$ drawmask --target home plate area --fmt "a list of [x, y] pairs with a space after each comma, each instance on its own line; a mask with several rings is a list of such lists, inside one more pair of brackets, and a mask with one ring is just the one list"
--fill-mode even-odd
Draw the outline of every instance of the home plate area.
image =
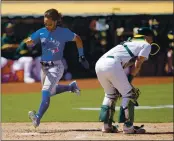
[[[117, 133], [102, 133], [101, 131], [102, 123], [98, 122], [49, 122], [51, 123], [46, 122], [42, 122], [40, 126], [39, 127], [35, 129], [32, 125], [31, 123], [2, 123], [2, 140], [173, 140], [173, 123], [145, 123], [146, 134], [132, 134], [128, 135], [122, 133], [122, 124], [118, 124], [119, 128], [119, 132]], [[135, 125], [139, 126], [144, 123], [135, 123]]]

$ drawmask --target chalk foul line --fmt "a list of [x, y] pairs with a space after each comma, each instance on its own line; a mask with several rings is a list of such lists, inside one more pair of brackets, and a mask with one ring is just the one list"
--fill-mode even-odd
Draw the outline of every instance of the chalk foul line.
[[[135, 107], [136, 110], [145, 109], [143, 110], [154, 109], [160, 109], [169, 108], [173, 108], [174, 106], [172, 105], [160, 105], [156, 106], [141, 106]], [[90, 107], [86, 108], [82, 107], [84, 108], [74, 108], [72, 109], [85, 110], [89, 110], [98, 111], [101, 109], [99, 108], [88, 108]], [[114, 109], [118, 110], [121, 108], [118, 106]]]

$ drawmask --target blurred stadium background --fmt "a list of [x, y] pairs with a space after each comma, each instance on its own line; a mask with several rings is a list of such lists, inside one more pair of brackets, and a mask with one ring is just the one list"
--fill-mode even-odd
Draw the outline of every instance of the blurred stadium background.
[[[76, 33], [80, 35], [84, 43], [85, 54], [90, 63], [91, 71], [87, 71], [82, 68], [78, 62], [76, 45], [72, 42], [67, 42], [65, 49], [64, 63], [66, 67], [63, 79], [67, 80], [79, 78], [94, 78], [96, 77], [94, 69], [95, 64], [98, 58], [107, 51], [122, 41], [134, 35], [139, 27], [146, 26], [152, 28], [156, 36], [156, 42], [161, 46], [161, 50], [157, 55], [152, 57], [144, 64], [138, 76], [160, 76], [173, 75], [173, 61], [172, 63], [174, 41], [173, 43], [174, 24], [173, 11], [173, 0], [158, 1], [156, 0], [139, 0], [131, 1], [133, 0], [111, 1], [55, 1], [33, 1], [17, 0], [19, 1], [11, 0], [3, 0], [1, 7], [1, 35], [2, 39], [1, 44], [1, 77], [2, 83], [11, 82], [22, 82], [31, 83], [36, 81], [40, 81], [40, 77], [37, 76], [40, 69], [38, 66], [40, 58], [41, 52], [40, 44], [33, 48], [27, 48], [23, 41], [34, 31], [42, 27], [43, 25], [43, 13], [50, 8], [55, 8], [63, 14], [63, 26], [69, 28]], [[29, 80], [24, 78], [25, 70], [25, 64], [29, 64], [31, 67], [28, 74]], [[25, 58], [20, 60], [21, 57]]]
[[[1, 4], [1, 79], [2, 83], [1, 87], [2, 99], [2, 127], [3, 131], [2, 136], [2, 140], [40, 140], [71, 139], [80, 140], [83, 138], [75, 138], [80, 136], [90, 140], [97, 139], [108, 140], [123, 139], [128, 140], [133, 139], [166, 140], [173, 139], [173, 76], [173, 59], [174, 35], [173, 0], [148, 0], [92, 1], [51, 1], [45, 0], [31, 1], [17, 0], [19, 1], [9, 0], [3, 0]], [[129, 37], [132, 37], [140, 26], [147, 26], [152, 28], [156, 37], [156, 41], [161, 47], [160, 52], [154, 56], [150, 56], [149, 60], [145, 62], [138, 76], [134, 79], [133, 84], [140, 89], [141, 93], [139, 100], [140, 105], [135, 111], [135, 122], [140, 123], [146, 123], [146, 129], [150, 134], [130, 136], [123, 136], [121, 132], [117, 134], [101, 135], [98, 122], [98, 117], [100, 108], [104, 94], [95, 74], [94, 67], [96, 62], [100, 56], [113, 47]], [[43, 13], [49, 8], [55, 8], [63, 14], [63, 26], [69, 28], [76, 33], [80, 35], [84, 43], [85, 54], [90, 64], [91, 70], [87, 71], [79, 64], [77, 48], [73, 42], [67, 42], [65, 49], [64, 64], [66, 69], [62, 80], [77, 79], [78, 84], [81, 89], [81, 96], [77, 97], [72, 93], [66, 93], [62, 95], [56, 96], [52, 99], [50, 108], [43, 118], [39, 131], [34, 130], [31, 123], [25, 123], [30, 121], [27, 115], [28, 111], [37, 108], [41, 97], [40, 93], [41, 87], [40, 82], [40, 62], [41, 48], [40, 44], [32, 48], [26, 46], [24, 40], [33, 32], [43, 26]], [[119, 110], [117, 106], [114, 120], [117, 121]], [[71, 81], [61, 81], [60, 84], [67, 84]], [[95, 122], [92, 129], [90, 122]], [[120, 99], [117, 104], [119, 107]], [[26, 83], [34, 83], [32, 84], [24, 84]], [[71, 122], [70, 124], [64, 122]], [[39, 134], [42, 130], [43, 133]]]

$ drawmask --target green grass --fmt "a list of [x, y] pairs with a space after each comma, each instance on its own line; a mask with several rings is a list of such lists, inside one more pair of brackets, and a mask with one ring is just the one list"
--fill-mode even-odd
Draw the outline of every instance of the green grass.
[[[75, 108], [85, 107], [98, 108], [101, 106], [104, 96], [103, 89], [99, 88], [99, 89], [82, 90], [81, 96], [77, 96], [71, 93], [66, 93], [52, 97], [50, 106], [47, 112], [43, 117], [42, 121], [96, 121], [97, 123], [98, 119], [99, 111], [83, 111], [76, 109], [72, 109]], [[38, 109], [40, 104], [41, 98], [41, 94], [39, 93], [31, 94], [22, 94], [2, 95], [2, 122], [29, 122], [28, 116], [27, 114], [29, 110]], [[142, 106], [168, 105], [173, 105], [173, 84], [162, 84], [160, 85], [138, 86], [141, 91], [141, 95], [139, 98], [139, 104]], [[139, 110], [135, 110], [135, 122], [173, 122], [173, 108], [169, 109], [161, 109]], [[118, 111], [116, 111], [115, 119], [117, 122]], [[119, 100], [117, 104], [119, 106], [121, 101]]]

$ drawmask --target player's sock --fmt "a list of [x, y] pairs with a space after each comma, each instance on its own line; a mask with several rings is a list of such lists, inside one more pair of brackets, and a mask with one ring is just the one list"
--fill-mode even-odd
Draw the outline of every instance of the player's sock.
[[50, 92], [47, 90], [42, 90], [42, 102], [41, 102], [39, 110], [37, 114], [40, 119], [41, 119], [44, 114], [48, 108], [49, 107], [50, 99]]
[[52, 95], [55, 95], [65, 92], [71, 91], [71, 86], [69, 85], [57, 85], [56, 88], [56, 93]]

